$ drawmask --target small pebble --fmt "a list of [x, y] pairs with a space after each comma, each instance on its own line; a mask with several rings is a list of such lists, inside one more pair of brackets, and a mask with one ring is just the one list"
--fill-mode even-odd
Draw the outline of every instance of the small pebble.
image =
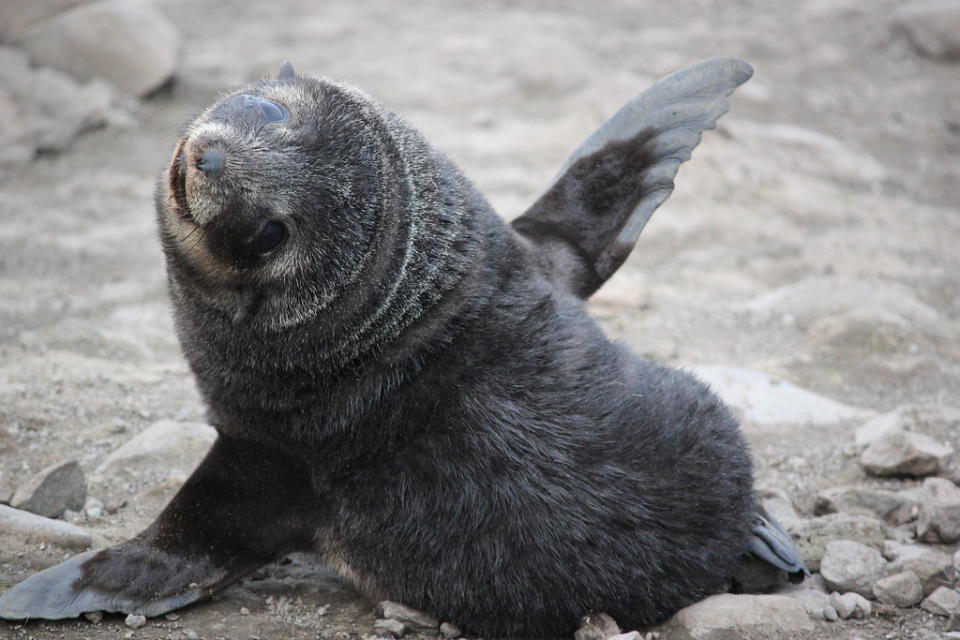
[[83, 614], [85, 618], [92, 623], [97, 624], [102, 621], [103, 615], [103, 611], [94, 611], [92, 612], [87, 612]]
[[318, 608], [317, 613], [318, 616], [326, 616], [328, 613], [330, 609], [331, 604], [327, 604]]
[[136, 614], [128, 614], [125, 620], [125, 625], [129, 628], [134, 629], [138, 629], [144, 626], [146, 622], [146, 618], [144, 615]]
[[180, 616], [181, 615], [173, 612], [171, 612], [169, 613], [164, 614], [164, 618], [170, 621], [174, 621], [179, 620]]
[[441, 624], [439, 629], [441, 636], [450, 640], [461, 637], [462, 633], [458, 627], [449, 622], [445, 622]]
[[239, 611], [241, 615], [242, 615], [246, 616], [250, 614], [250, 610], [249, 609], [245, 607], [241, 607]]
[[180, 632], [189, 640], [198, 640], [199, 636], [197, 632], [191, 629], [184, 629]]

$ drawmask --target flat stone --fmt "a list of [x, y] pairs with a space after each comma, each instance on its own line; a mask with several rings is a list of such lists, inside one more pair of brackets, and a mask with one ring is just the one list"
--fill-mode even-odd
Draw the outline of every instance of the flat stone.
[[851, 540], [878, 550], [883, 550], [885, 540], [883, 523], [879, 519], [867, 516], [842, 514], [838, 513], [805, 520], [800, 520], [784, 525], [793, 539], [807, 567], [812, 571], [818, 571], [827, 546], [832, 540]]
[[77, 461], [68, 461], [55, 464], [34, 475], [18, 487], [11, 503], [13, 507], [50, 518], [57, 518], [62, 516], [66, 510], [79, 511], [83, 509], [87, 494], [86, 480], [82, 469]]
[[84, 4], [56, 14], [31, 26], [18, 36], [18, 42], [36, 63], [54, 68], [81, 81], [104, 78], [128, 95], [143, 96], [166, 82], [174, 74], [180, 45], [180, 37], [175, 27], [165, 16], [148, 2], [130, 2], [123, 0], [105, 0]]
[[398, 621], [402, 623], [409, 629], [415, 631], [430, 631], [437, 632], [440, 623], [433, 617], [427, 614], [402, 604], [391, 601], [382, 601], [378, 606], [378, 610], [383, 618]]
[[75, 525], [69, 523], [51, 519], [7, 506], [0, 505], [0, 534], [10, 534], [27, 541], [51, 544], [67, 549], [78, 551], [90, 548], [93, 543], [93, 537], [91, 533]]
[[828, 543], [820, 567], [820, 572], [828, 588], [841, 592], [854, 592], [869, 598], [873, 596], [873, 585], [883, 574], [887, 562], [878, 550], [850, 540], [837, 540]]
[[216, 439], [216, 431], [208, 425], [200, 423], [185, 423], [169, 421], [161, 421], [153, 424], [107, 456], [94, 472], [94, 479], [132, 472], [140, 468], [161, 468], [166, 473], [189, 473], [196, 467], [206, 454]]
[[896, 12], [891, 25], [894, 33], [905, 36], [910, 43], [919, 54], [926, 57], [947, 60], [960, 60], [960, 5], [953, 0], [922, 1], [908, 4]]
[[872, 613], [872, 606], [870, 602], [860, 594], [852, 592], [844, 593], [832, 592], [829, 597], [829, 602], [835, 609], [841, 619], [858, 618], [862, 618], [868, 616]]
[[395, 638], [401, 638], [407, 633], [407, 627], [403, 623], [397, 620], [389, 618], [381, 618], [374, 621], [374, 630], [380, 634]]
[[920, 578], [910, 571], [902, 571], [880, 579], [873, 585], [873, 594], [879, 602], [903, 608], [911, 607], [921, 602], [924, 596], [924, 586]]
[[898, 476], [921, 477], [935, 474], [944, 468], [953, 455], [953, 449], [924, 434], [909, 432], [893, 432], [876, 439], [861, 453], [860, 462], [866, 472], [876, 476]]
[[920, 516], [917, 526], [917, 534], [920, 539], [927, 542], [936, 542], [951, 543], [960, 541], [960, 488], [948, 480], [941, 478], [926, 478], [922, 487], [920, 502]]
[[728, 404], [740, 412], [745, 421], [757, 426], [784, 424], [813, 424], [818, 425], [833, 424], [847, 420], [862, 419], [870, 415], [871, 411], [846, 405], [826, 397], [801, 388], [789, 382], [775, 378], [763, 372], [722, 365], [698, 365], [687, 368], [705, 382]]
[[626, 632], [615, 636], [611, 636], [608, 640], [652, 640], [659, 637], [652, 634], [642, 634], [637, 631]]
[[955, 589], [945, 586], [941, 586], [925, 599], [921, 602], [921, 608], [936, 615], [949, 616], [960, 614], [960, 596]]
[[799, 632], [812, 630], [814, 626], [801, 603], [789, 597], [774, 595], [743, 595], [721, 594], [713, 596], [681, 610], [658, 630], [662, 632], [661, 640], [728, 640], [745, 637], [788, 637]]
[[804, 607], [808, 615], [812, 618], [818, 620], [833, 621], [839, 618], [838, 613], [830, 602], [829, 596], [824, 592], [814, 589], [788, 589], [777, 594], [798, 600]]
[[615, 620], [607, 614], [602, 612], [588, 614], [581, 619], [579, 628], [574, 632], [574, 640], [606, 640], [611, 637], [621, 634], [621, 629]]
[[840, 512], [855, 515], [862, 515], [879, 518], [895, 525], [904, 524], [915, 517], [919, 502], [919, 492], [905, 491], [891, 491], [850, 486], [828, 488], [818, 493], [815, 500], [814, 513], [818, 515]]
[[866, 447], [881, 437], [908, 430], [905, 425], [905, 410], [902, 406], [894, 410], [878, 415], [870, 419], [855, 431], [854, 441], [856, 446], [861, 449]]

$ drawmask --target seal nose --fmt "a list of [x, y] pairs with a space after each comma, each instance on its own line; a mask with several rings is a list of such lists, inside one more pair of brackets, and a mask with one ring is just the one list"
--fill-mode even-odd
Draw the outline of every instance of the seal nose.
[[208, 176], [214, 176], [218, 175], [222, 172], [225, 162], [224, 154], [215, 150], [206, 150], [201, 155], [199, 159], [196, 163], [196, 167]]

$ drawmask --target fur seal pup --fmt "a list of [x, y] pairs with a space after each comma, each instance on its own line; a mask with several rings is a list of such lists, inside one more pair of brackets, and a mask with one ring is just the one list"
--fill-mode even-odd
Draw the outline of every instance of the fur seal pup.
[[625, 260], [650, 215], [670, 194], [677, 168], [728, 106], [726, 97], [753, 72], [745, 62], [723, 57], [672, 74], [629, 102], [578, 149], [531, 208], [507, 226], [455, 166], [402, 120], [356, 89], [296, 74], [286, 64], [279, 75], [222, 96], [187, 128], [157, 189], [157, 218], [179, 339], [219, 436], [208, 455], [153, 524], [132, 540], [104, 550], [87, 552], [32, 576], [0, 598], [0, 617], [63, 619], [98, 610], [158, 615], [198, 600], [291, 551], [310, 550], [371, 598], [400, 601], [483, 637], [540, 637], [570, 634], [584, 613], [606, 610], [628, 630], [657, 624], [684, 606], [724, 589], [749, 551], [798, 576], [805, 571], [788, 537], [758, 511], [752, 489], [752, 462], [735, 420], [714, 394], [693, 376], [641, 359], [607, 339], [582, 304]]

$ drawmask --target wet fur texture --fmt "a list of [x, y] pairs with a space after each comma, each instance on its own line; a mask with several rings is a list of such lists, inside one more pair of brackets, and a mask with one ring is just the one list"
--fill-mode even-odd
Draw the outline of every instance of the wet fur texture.
[[[546, 637], [571, 634], [583, 614], [606, 610], [627, 630], [657, 624], [685, 605], [725, 589], [747, 550], [754, 507], [750, 456], [733, 417], [708, 388], [690, 375], [641, 359], [607, 338], [585, 311], [582, 299], [606, 279], [588, 264], [640, 197], [622, 179], [645, 162], [644, 136], [622, 142], [599, 164], [585, 162], [539, 203], [543, 218], [508, 227], [454, 165], [393, 114], [353, 88], [288, 74], [226, 95], [188, 128], [157, 191], [157, 211], [178, 335], [220, 438], [205, 460], [154, 524], [138, 537], [86, 561], [36, 582], [30, 613], [60, 618], [94, 608], [159, 613], [198, 599], [290, 551], [312, 550], [372, 598], [398, 600], [482, 637]], [[268, 257], [250, 254], [248, 241], [265, 220], [281, 220], [290, 230], [288, 242]], [[241, 106], [243, 93], [274, 100], [291, 112], [290, 122], [266, 125]], [[549, 221], [550, 206], [568, 206], [571, 199], [582, 201], [587, 220], [579, 227]], [[226, 157], [223, 175], [207, 181], [191, 164], [209, 147]], [[73, 608], [43, 603], [65, 588], [80, 603]], [[621, 221], [603, 218], [613, 207]]]

